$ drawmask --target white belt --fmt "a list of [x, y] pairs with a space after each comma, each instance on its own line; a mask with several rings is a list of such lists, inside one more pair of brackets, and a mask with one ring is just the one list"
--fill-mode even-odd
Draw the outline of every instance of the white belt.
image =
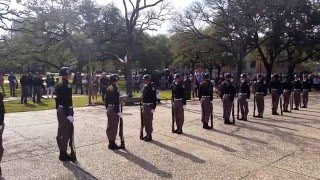
[[[61, 108], [65, 107], [62, 105], [57, 106], [60, 108]], [[69, 108], [74, 108], [71, 106], [69, 106]]]
[[256, 94], [260, 95], [264, 95], [266, 93], [262, 92], [256, 92]]
[[173, 100], [181, 101], [182, 99], [183, 98], [179, 99], [175, 99]]
[[303, 91], [309, 91], [309, 89], [303, 89]]
[[294, 89], [294, 91], [300, 91], [302, 89]]
[[153, 105], [153, 103], [143, 103], [143, 105]]
[[110, 106], [111, 107], [115, 107], [117, 105], [109, 104], [108, 103], [108, 108]]
[[212, 96], [201, 96], [205, 98], [210, 98]]
[[231, 96], [231, 94], [224, 94], [224, 96]]
[[247, 93], [239, 93], [239, 95], [247, 95]]

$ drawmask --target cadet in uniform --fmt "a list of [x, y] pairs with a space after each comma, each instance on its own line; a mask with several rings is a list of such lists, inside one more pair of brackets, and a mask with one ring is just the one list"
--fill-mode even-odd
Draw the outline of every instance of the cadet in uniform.
[[73, 154], [70, 154], [72, 155], [67, 154], [67, 149], [68, 143], [71, 139], [73, 135], [73, 124], [74, 120], [73, 116], [74, 114], [73, 110], [72, 91], [72, 87], [69, 81], [71, 78], [71, 73], [69, 68], [65, 67], [63, 67], [60, 71], [59, 76], [62, 76], [62, 81], [56, 85], [55, 89], [56, 91], [56, 103], [58, 122], [58, 131], [56, 139], [60, 152], [59, 159], [62, 161], [75, 161], [77, 157]]
[[28, 85], [28, 79], [29, 81], [28, 74], [26, 73], [24, 73], [20, 80], [22, 94], [21, 97], [21, 104], [25, 104], [27, 103], [28, 95], [29, 88]]
[[123, 115], [120, 111], [120, 92], [117, 83], [120, 79], [118, 75], [113, 74], [110, 78], [110, 86], [107, 88], [105, 102], [105, 108], [106, 106], [108, 120], [106, 132], [109, 142], [108, 148], [112, 150], [115, 150], [120, 148], [115, 142], [117, 134], [119, 121], [119, 118], [122, 118]]
[[293, 93], [294, 91], [293, 95], [295, 107], [294, 110], [299, 110], [299, 108], [301, 101], [301, 97], [302, 87], [300, 79], [298, 75], [295, 75], [295, 81], [292, 82], [293, 90], [294, 90]]
[[261, 74], [260, 73], [257, 77], [257, 80], [254, 85], [254, 91], [256, 95], [256, 101], [258, 113], [259, 114], [256, 116], [254, 117], [263, 118], [264, 106], [264, 98], [267, 94], [267, 87], [266, 83], [263, 79]]
[[306, 73], [303, 77], [302, 86], [302, 101], [303, 105], [302, 108], [307, 108], [308, 101], [309, 97], [309, 93], [311, 90], [311, 85], [309, 79], [308, 81], [308, 76]]
[[[5, 112], [4, 101], [4, 96], [0, 91], [0, 163], [1, 163], [3, 155], [4, 150], [3, 145], [3, 139], [2, 137], [4, 129], [4, 116]], [[0, 166], [0, 178], [2, 175], [2, 170]]]
[[43, 87], [43, 81], [40, 76], [38, 72], [37, 71], [36, 76], [33, 80], [34, 89], [33, 96], [33, 102], [36, 103], [40, 103], [41, 101], [41, 95], [42, 97], [41, 93], [42, 95], [41, 91]]
[[185, 91], [185, 87], [182, 83], [182, 78], [180, 74], [176, 74], [175, 77], [175, 81], [172, 87], [172, 96], [174, 113], [177, 129], [173, 131], [174, 133], [181, 134], [183, 133], [182, 128], [183, 128], [184, 120], [184, 108], [186, 104]]
[[269, 93], [271, 94], [272, 100], [272, 115], [280, 115], [277, 113], [279, 102], [279, 100], [281, 95], [282, 89], [282, 85], [279, 79], [279, 75], [274, 73], [272, 81], [270, 82], [269, 89]]
[[235, 95], [236, 95], [236, 89], [231, 80], [232, 78], [231, 74], [227, 74], [226, 76], [226, 80], [221, 84], [220, 95], [221, 98], [223, 102], [223, 112], [224, 124], [232, 124], [235, 122], [230, 122], [230, 117], [233, 103]]
[[245, 74], [241, 74], [241, 82], [239, 90], [239, 96], [238, 98], [240, 111], [241, 113], [241, 118], [238, 120], [242, 120], [247, 121], [247, 117], [249, 112], [248, 105], [248, 99], [250, 99], [250, 87], [249, 83], [247, 79], [247, 75]]
[[156, 89], [154, 85], [151, 81], [151, 76], [149, 75], [144, 75], [143, 78], [144, 87], [142, 92], [143, 112], [143, 123], [145, 127], [146, 134], [148, 134], [142, 139], [147, 142], [152, 141], [153, 123], [153, 115], [155, 111], [157, 102], [158, 100], [157, 101]]
[[213, 107], [212, 103], [213, 97], [213, 85], [210, 80], [210, 76], [207, 72], [204, 76], [205, 81], [204, 81], [200, 84], [199, 95], [199, 99], [201, 102], [202, 115], [201, 120], [203, 124], [203, 128], [206, 129], [211, 129], [214, 127], [209, 127], [208, 123], [210, 118]]
[[291, 112], [288, 110], [289, 102], [290, 104], [290, 99], [292, 87], [292, 85], [288, 75], [285, 75], [284, 77], [284, 81], [282, 82], [283, 92], [284, 101], [283, 104], [283, 111], [286, 112]]

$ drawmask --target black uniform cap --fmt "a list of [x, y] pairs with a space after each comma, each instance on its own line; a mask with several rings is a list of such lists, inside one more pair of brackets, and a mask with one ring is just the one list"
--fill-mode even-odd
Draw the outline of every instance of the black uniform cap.
[[143, 76], [143, 80], [147, 80], [150, 81], [151, 80], [151, 76], [147, 74]]
[[67, 67], [63, 67], [60, 69], [59, 76], [66, 76], [71, 74], [71, 72], [69, 68]]
[[262, 78], [262, 76], [263, 75], [259, 74], [258, 73], [257, 78]]
[[179, 74], [175, 74], [174, 79], [179, 79], [177, 78], [181, 79], [181, 75]]
[[226, 76], [226, 78], [232, 78], [232, 76], [229, 72]]
[[110, 77], [110, 81], [113, 82], [119, 81], [120, 79], [120, 77], [116, 74], [112, 74]]
[[279, 78], [279, 74], [276, 73], [273, 75], [275, 79], [278, 79]]

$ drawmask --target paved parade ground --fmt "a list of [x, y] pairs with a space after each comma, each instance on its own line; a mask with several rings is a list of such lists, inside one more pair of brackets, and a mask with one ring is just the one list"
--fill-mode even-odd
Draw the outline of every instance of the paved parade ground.
[[311, 93], [309, 108], [284, 114], [284, 116], [271, 116], [270, 95], [266, 101], [266, 111], [263, 119], [252, 118], [253, 105], [251, 97], [248, 122], [237, 121], [235, 125], [224, 125], [222, 118], [222, 102], [218, 99], [214, 99], [214, 130], [204, 130], [200, 121], [201, 114], [199, 101], [188, 101], [185, 116], [184, 135], [171, 134], [171, 115], [170, 102], [164, 102], [156, 108], [154, 123], [153, 142], [149, 143], [139, 140], [140, 116], [139, 106], [124, 107], [124, 132], [127, 151], [111, 151], [107, 149], [107, 138], [105, 133], [107, 118], [103, 106], [80, 108], [75, 108], [75, 137], [76, 149], [80, 168], [69, 163], [63, 163], [58, 160], [58, 148], [56, 144], [57, 122], [55, 110], [8, 114], [5, 119], [6, 127], [3, 135], [5, 150], [3, 161], [1, 165], [4, 178], [9, 180], [28, 179], [209, 179], [217, 179], [221, 180], [232, 179], [303, 179], [320, 179], [320, 94]]

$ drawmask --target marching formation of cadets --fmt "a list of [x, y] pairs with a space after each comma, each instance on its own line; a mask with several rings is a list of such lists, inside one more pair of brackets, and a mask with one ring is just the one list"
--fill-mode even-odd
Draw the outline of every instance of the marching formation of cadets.
[[[219, 86], [219, 95], [223, 104], [223, 118], [225, 124], [235, 124], [235, 116], [234, 112], [235, 106], [235, 98], [238, 97], [237, 104], [237, 119], [247, 121], [249, 112], [248, 103], [252, 92], [254, 96], [254, 106], [253, 113], [255, 118], [263, 118], [265, 107], [264, 97], [271, 93], [272, 101], [272, 115], [279, 115], [278, 108], [280, 103], [281, 114], [293, 110], [299, 110], [299, 108], [307, 108], [309, 92], [311, 91], [311, 84], [309, 80], [310, 76], [304, 74], [301, 81], [297, 74], [292, 82], [286, 74], [281, 78], [279, 74], [274, 74], [268, 85], [261, 74], [257, 75], [256, 79], [252, 84], [246, 74], [241, 74], [241, 81], [238, 88], [233, 82], [233, 78], [231, 74], [227, 74]], [[62, 161], [75, 161], [77, 159], [73, 141], [74, 129], [74, 117], [72, 95], [72, 86], [69, 81], [71, 78], [71, 72], [69, 68], [65, 67], [60, 70], [59, 76], [63, 79], [56, 86], [56, 104], [58, 123], [58, 131], [56, 139], [60, 151], [59, 158]], [[122, 109], [122, 105], [120, 101], [120, 92], [117, 84], [120, 79], [118, 75], [113, 74], [110, 78], [110, 85], [106, 88], [105, 105], [108, 120], [106, 132], [109, 142], [108, 149], [115, 150], [125, 148], [124, 144], [122, 118], [123, 118]], [[142, 92], [141, 107], [141, 130], [140, 139], [147, 142], [152, 141], [153, 123], [153, 116], [158, 102], [156, 88], [149, 75], [143, 75], [143, 81], [144, 87]], [[184, 116], [184, 112], [187, 101], [186, 94], [186, 88], [183, 82], [183, 77], [179, 74], [175, 74], [172, 86], [172, 133], [183, 134]], [[210, 75], [206, 73], [202, 76], [203, 80], [200, 84], [198, 93], [198, 97], [201, 104], [202, 115], [201, 119], [204, 129], [213, 129], [213, 118], [212, 114], [213, 108], [213, 92], [214, 86], [211, 81]], [[5, 110], [3, 101], [4, 95], [0, 92], [0, 162], [3, 154], [2, 137], [4, 126], [4, 118]], [[121, 146], [117, 145], [115, 141], [118, 131], [121, 139]], [[143, 136], [143, 128], [145, 128], [146, 136]], [[70, 153], [67, 153], [68, 145], [70, 146]]]
[[[234, 103], [236, 97], [238, 97], [237, 104], [237, 119], [247, 121], [249, 112], [248, 103], [251, 93], [251, 88], [254, 95], [254, 117], [263, 118], [264, 109], [265, 109], [264, 97], [269, 93], [272, 98], [272, 115], [279, 115], [278, 110], [279, 100], [282, 112], [289, 112], [289, 107], [294, 106], [290, 109], [298, 110], [300, 106], [307, 109], [309, 91], [311, 91], [311, 84], [308, 79], [308, 75], [303, 75], [302, 82], [297, 74], [292, 82], [286, 74], [281, 82], [279, 74], [274, 74], [269, 84], [264, 80], [261, 74], [257, 75], [255, 82], [251, 83], [246, 74], [241, 74], [241, 82], [238, 88], [233, 82], [233, 78], [231, 74], [227, 74], [219, 87], [219, 95], [223, 104], [223, 118], [225, 124], [235, 124]], [[59, 160], [64, 161], [76, 161], [76, 156], [73, 143], [73, 124], [74, 120], [73, 116], [72, 97], [72, 87], [69, 81], [71, 77], [70, 69], [65, 67], [60, 70], [60, 76], [62, 76], [62, 81], [56, 85], [57, 96], [56, 100], [57, 108], [57, 115], [59, 124], [58, 129], [57, 141], [60, 152]], [[112, 150], [123, 149], [125, 148], [123, 137], [123, 125], [121, 126], [123, 116], [122, 111], [122, 105], [120, 99], [120, 91], [117, 84], [120, 79], [119, 75], [113, 74], [110, 78], [110, 86], [106, 89], [105, 106], [108, 120], [106, 132], [109, 143], [108, 148]], [[149, 75], [144, 75], [142, 79], [144, 86], [142, 93], [141, 106], [141, 126], [140, 139], [147, 142], [152, 141], [153, 123], [153, 116], [158, 102], [156, 88]], [[187, 101], [186, 94], [186, 88], [183, 82], [183, 77], [179, 74], [175, 74], [172, 86], [172, 133], [183, 134], [184, 116], [184, 112]], [[204, 129], [213, 129], [213, 112], [213, 92], [214, 86], [211, 81], [210, 74], [203, 74], [203, 81], [200, 83], [198, 95], [201, 106], [202, 115], [201, 119]], [[121, 139], [121, 146], [117, 145], [115, 141], [118, 131]], [[71, 150], [70, 154], [67, 153], [68, 142]], [[143, 129], [145, 130], [147, 136], [143, 136]]]

